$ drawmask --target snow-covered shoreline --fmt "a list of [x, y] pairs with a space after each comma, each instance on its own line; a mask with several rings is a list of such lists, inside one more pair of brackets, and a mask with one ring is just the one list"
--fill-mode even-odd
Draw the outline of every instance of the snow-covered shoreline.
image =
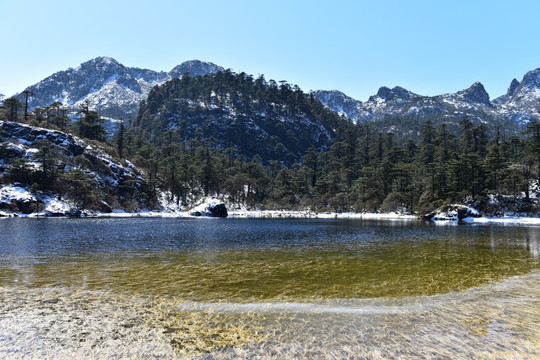
[[[311, 219], [362, 219], [385, 220], [406, 220], [415, 221], [420, 219], [415, 215], [405, 215], [394, 213], [332, 213], [328, 212], [318, 213], [306, 211], [278, 210], [264, 210], [260, 211], [256, 210], [251, 211], [249, 210], [235, 211], [233, 210], [228, 212], [228, 218], [234, 218], [255, 219], [259, 218], [276, 219], [284, 218]], [[137, 217], [154, 218], [206, 218], [192, 215], [190, 211], [150, 211], [134, 212], [114, 211], [111, 213], [104, 213], [96, 212], [82, 213], [80, 217], [103, 218], [133, 218]], [[18, 213], [11, 213], [0, 210], [0, 217], [10, 217], [33, 218], [52, 217], [45, 212], [28, 214]], [[67, 213], [64, 217], [70, 217]]]
[[462, 222], [472, 224], [493, 224], [516, 225], [535, 225], [540, 226], [540, 217], [522, 217], [506, 216], [501, 217], [480, 217], [476, 218], [470, 217], [461, 220]]
[[[237, 211], [232, 210], [228, 212], [229, 218], [240, 219], [349, 219], [368, 220], [391, 221], [425, 221], [414, 215], [390, 213], [318, 213], [303, 211], [277, 210], [273, 210], [251, 211], [247, 210]], [[523, 225], [540, 226], [540, 217], [518, 217], [507, 216], [503, 217], [470, 217], [460, 220], [437, 220], [432, 221], [440, 225], [477, 224], [485, 225], [489, 224], [506, 225]], [[204, 218], [209, 217], [199, 217], [190, 215], [190, 211], [176, 211], [172, 212], [146, 211], [131, 213], [120, 211], [116, 211], [111, 213], [87, 213], [81, 217], [94, 218]], [[11, 218], [15, 217], [22, 218], [40, 218], [51, 217], [44, 213], [35, 213], [29, 214], [15, 213], [11, 213], [0, 211], [0, 218]]]
[[[41, 196], [39, 200], [43, 202], [42, 210], [27, 214], [20, 212], [11, 212], [0, 209], [0, 218], [11, 217], [33, 218], [46, 217], [67, 217], [72, 216], [98, 218], [132, 218], [136, 217], [155, 218], [196, 218], [193, 213], [202, 211], [210, 205], [221, 202], [215, 198], [202, 198], [192, 209], [183, 209], [166, 201], [164, 197], [160, 200], [161, 211], [144, 210], [137, 212], [127, 212], [123, 210], [114, 210], [110, 213], [87, 211], [76, 211], [72, 204], [54, 197]], [[228, 217], [233, 218], [256, 219], [356, 219], [390, 221], [423, 221], [418, 215], [410, 214], [393, 213], [315, 212], [307, 210], [302, 211], [296, 210], [248, 210], [243, 206], [228, 203], [227, 207]], [[461, 205], [454, 205], [443, 211], [439, 211], [432, 217], [433, 221], [439, 224], [495, 224], [518, 225], [540, 225], [540, 216], [532, 217], [507, 216], [501, 217], [488, 217], [481, 214], [475, 209]], [[7, 203], [14, 201], [37, 201], [36, 196], [24, 188], [17, 186], [5, 186], [0, 188], [0, 202]], [[466, 210], [466, 217], [459, 220], [458, 211]]]
[[229, 217], [238, 218], [297, 218], [330, 219], [362, 219], [385, 220], [418, 220], [418, 216], [414, 215], [392, 213], [360, 213], [346, 212], [342, 213], [330, 212], [323, 212], [319, 213], [308, 211], [278, 210], [261, 210], [257, 211], [243, 210], [229, 211]]

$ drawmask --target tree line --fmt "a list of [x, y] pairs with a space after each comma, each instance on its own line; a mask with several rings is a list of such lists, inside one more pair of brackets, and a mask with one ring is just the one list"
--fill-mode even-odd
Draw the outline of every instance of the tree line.
[[[105, 145], [113, 155], [131, 161], [146, 172], [149, 188], [156, 193], [164, 192], [170, 201], [186, 206], [202, 196], [228, 197], [231, 202], [255, 208], [346, 212], [398, 211], [423, 214], [447, 203], [462, 202], [468, 199], [485, 201], [493, 194], [506, 194], [515, 199], [521, 199], [522, 207], [514, 210], [536, 210], [532, 190], [540, 184], [540, 123], [530, 123], [522, 136], [506, 136], [505, 129], [498, 127], [492, 132], [485, 124], [475, 125], [466, 118], [462, 119], [457, 130], [451, 129], [444, 122], [436, 125], [431, 121], [424, 122], [416, 138], [406, 140], [391, 132], [380, 132], [372, 122], [344, 126], [332, 143], [323, 148], [309, 147], [298, 156], [281, 159], [262, 159], [259, 155], [247, 156], [236, 147], [222, 147], [215, 138], [201, 135], [187, 138], [183, 128], [160, 131], [149, 136], [137, 121], [125, 128], [123, 122], [112, 137], [106, 135], [101, 117], [86, 104], [78, 111], [76, 122], [56, 120], [68, 115], [60, 109], [51, 108], [40, 115], [39, 111], [25, 112], [27, 118], [16, 120], [69, 131], [81, 137], [98, 141]], [[269, 84], [260, 78], [237, 82], [251, 91], [259, 91], [259, 95], [252, 95], [252, 100], [273, 96], [274, 103], [286, 98], [302, 107], [315, 100], [288, 85]], [[12, 114], [10, 99], [5, 99], [2, 119], [11, 120], [25, 106], [21, 102]], [[168, 86], [179, 86], [185, 97], [189, 99], [191, 89], [176, 82]], [[226, 90], [215, 88], [215, 92], [221, 100], [231, 96]], [[144, 103], [141, 108], [160, 105]], [[241, 103], [242, 93], [236, 93]]]
[[424, 214], [447, 203], [462, 202], [467, 199], [486, 200], [490, 194], [507, 194], [515, 198], [523, 198], [524, 203], [534, 207], [531, 194], [534, 184], [540, 184], [540, 123], [530, 124], [524, 136], [505, 137], [503, 129], [498, 128], [494, 137], [489, 137], [486, 125], [473, 126], [469, 120], [465, 119], [460, 122], [460, 132], [456, 134], [449, 132], [445, 123], [436, 128], [430, 120], [422, 126], [418, 143], [411, 140], [398, 144], [393, 133], [373, 133], [369, 123], [359, 125], [322, 152], [311, 147], [299, 161], [289, 166], [276, 159], [264, 165], [260, 158], [247, 159], [233, 148], [220, 150], [200, 140], [178, 141], [175, 131], [165, 132], [154, 145], [142, 135], [127, 134], [124, 153], [138, 165], [146, 169], [153, 188], [168, 190], [171, 201], [186, 205], [196, 196], [227, 196], [234, 202], [267, 209], [310, 209], [314, 211], [358, 212], [393, 211]]

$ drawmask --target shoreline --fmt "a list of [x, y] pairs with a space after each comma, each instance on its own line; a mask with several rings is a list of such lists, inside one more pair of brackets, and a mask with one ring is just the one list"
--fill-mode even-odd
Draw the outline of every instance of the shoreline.
[[[326, 212], [318, 213], [307, 211], [279, 210], [263, 210], [259, 211], [237, 210], [228, 211], [228, 218], [241, 219], [348, 219], [369, 220], [392, 221], [429, 221], [440, 225], [475, 224], [524, 225], [540, 226], [540, 217], [524, 217], [514, 216], [492, 217], [483, 216], [479, 217], [468, 217], [460, 220], [452, 219], [424, 220], [416, 215], [393, 213], [340, 213]], [[68, 214], [52, 215], [45, 213], [33, 213], [29, 214], [15, 213], [0, 211], [0, 218], [67, 218], [71, 217], [80, 218], [192, 218], [210, 218], [207, 216], [192, 216], [189, 211], [145, 211], [132, 213], [120, 211], [109, 213], [84, 213], [80, 216], [72, 216]]]

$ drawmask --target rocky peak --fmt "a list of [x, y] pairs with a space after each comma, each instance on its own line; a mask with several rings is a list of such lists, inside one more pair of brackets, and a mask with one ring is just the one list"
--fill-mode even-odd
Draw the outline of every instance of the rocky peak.
[[522, 81], [520, 86], [521, 88], [532, 89], [540, 89], [540, 68], [537, 69], [529, 72], [525, 74]]
[[516, 79], [514, 78], [511, 83], [509, 87], [506, 95], [510, 97], [514, 95], [520, 84], [520, 82]]
[[318, 99], [318, 97], [325, 98], [338, 97], [342, 98], [344, 97], [348, 97], [347, 95], [342, 92], [338, 90], [316, 90], [312, 92]]
[[110, 57], [98, 57], [81, 64], [79, 68], [82, 71], [98, 72], [104, 75], [104, 76], [113, 73], [117, 73], [124, 72], [126, 68], [116, 60]]
[[385, 86], [381, 87], [380, 87], [377, 93], [377, 96], [382, 99], [387, 100], [388, 100], [391, 94], [391, 89]]
[[89, 65], [96, 66], [107, 66], [124, 67], [123, 65], [113, 58], [112, 57], [104, 56], [100, 56], [85, 62], [80, 65], [83, 66], [91, 66]]
[[217, 65], [210, 62], [205, 62], [198, 60], [190, 60], [192, 61], [187, 61], [175, 67], [168, 73], [171, 78], [180, 78], [183, 74], [188, 73], [192, 76], [202, 76], [210, 73], [214, 73], [226, 70], [222, 67]]
[[518, 80], [514, 78], [511, 83], [507, 91], [507, 93], [493, 100], [492, 103], [498, 106], [499, 106], [506, 103], [511, 100], [511, 98], [515, 95], [519, 88], [520, 84]]
[[350, 119], [356, 119], [358, 115], [358, 107], [362, 102], [354, 99], [348, 96], [342, 92], [337, 90], [319, 90], [311, 92], [313, 96], [320, 101], [327, 107], [333, 111]]
[[467, 89], [457, 92], [457, 95], [461, 96], [465, 100], [471, 102], [483, 104], [490, 106], [492, 106], [489, 97], [489, 95], [482, 84], [480, 82], [476, 82]]
[[333, 102], [331, 103], [343, 104], [347, 102], [351, 102], [356, 103], [358, 101], [348, 96], [344, 93], [340, 91], [336, 90], [317, 90], [312, 92], [315, 97], [324, 103]]
[[383, 86], [378, 90], [377, 95], [380, 98], [386, 101], [389, 101], [397, 99], [408, 100], [415, 96], [414, 95], [413, 93], [401, 87], [397, 86], [391, 89], [387, 87]]

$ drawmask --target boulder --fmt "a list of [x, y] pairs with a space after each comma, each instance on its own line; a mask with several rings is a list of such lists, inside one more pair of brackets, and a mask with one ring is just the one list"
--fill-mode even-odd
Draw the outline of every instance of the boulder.
[[449, 205], [444, 205], [434, 211], [423, 216], [424, 220], [433, 220], [439, 221], [443, 220], [450, 221], [455, 221], [462, 220], [468, 217], [481, 217], [480, 213], [475, 209], [468, 206], [463, 205], [459, 204], [447, 204]]
[[211, 217], [219, 217], [226, 218], [228, 215], [227, 209], [224, 203], [216, 203], [218, 204], [213, 204], [207, 207]]
[[201, 216], [216, 217], [227, 218], [228, 214], [226, 206], [223, 202], [214, 198], [205, 201], [191, 210], [190, 215], [193, 216]]

